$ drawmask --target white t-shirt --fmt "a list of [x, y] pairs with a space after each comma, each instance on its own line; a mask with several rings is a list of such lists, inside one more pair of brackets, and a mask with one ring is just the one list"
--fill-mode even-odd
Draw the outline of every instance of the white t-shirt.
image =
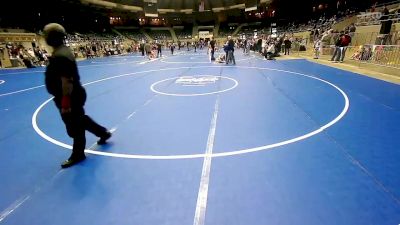
[[267, 40], [263, 39], [262, 40], [262, 48], [265, 48], [267, 44]]
[[275, 46], [276, 45], [273, 44], [269, 45], [267, 52], [272, 53], [276, 52], [275, 51]]

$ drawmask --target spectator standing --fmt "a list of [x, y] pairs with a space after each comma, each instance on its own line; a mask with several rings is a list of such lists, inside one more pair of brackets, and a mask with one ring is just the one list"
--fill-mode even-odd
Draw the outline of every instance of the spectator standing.
[[211, 56], [211, 61], [214, 61], [215, 59], [215, 55], [214, 57], [215, 51], [215, 47], [216, 43], [214, 39], [215, 38], [211, 38], [211, 40], [209, 44], [210, 48]]
[[145, 51], [147, 56], [148, 56], [149, 60], [151, 59], [151, 46], [147, 41], [144, 46]]
[[141, 43], [140, 42], [140, 47], [139, 47], [143, 57], [144, 55], [145, 57], [145, 42], [143, 39]]
[[349, 34], [348, 33], [344, 33], [346, 34], [340, 36], [340, 41], [338, 55], [337, 53], [336, 58], [334, 62], [338, 62], [343, 63], [345, 56], [345, 55], [347, 48], [351, 42], [351, 38]]
[[344, 37], [343, 35], [341, 39], [340, 58], [339, 61], [341, 63], [343, 63], [347, 49], [350, 44], [352, 40], [349, 34], [350, 33], [345, 33]]
[[292, 43], [288, 37], [286, 37], [284, 41], [284, 45], [285, 55], [289, 55], [290, 53], [290, 51]]
[[234, 40], [229, 35], [229, 41], [228, 39], [226, 50], [227, 50], [226, 59], [226, 64], [228, 64], [231, 60], [233, 63], [233, 65], [236, 65], [234, 54], [234, 50], [235, 44]]
[[157, 42], [157, 58], [162, 56], [162, 44], [159, 42]]
[[321, 48], [321, 40], [322, 39], [318, 38], [314, 41], [314, 59], [319, 59], [320, 52], [322, 51]]
[[172, 56], [174, 54], [175, 44], [172, 42], [170, 46], [171, 54]]
[[332, 56], [331, 61], [336, 61], [335, 58], [339, 55], [340, 55], [341, 40], [344, 35], [344, 32], [342, 31], [339, 36], [336, 36], [335, 41], [335, 47], [334, 52]]

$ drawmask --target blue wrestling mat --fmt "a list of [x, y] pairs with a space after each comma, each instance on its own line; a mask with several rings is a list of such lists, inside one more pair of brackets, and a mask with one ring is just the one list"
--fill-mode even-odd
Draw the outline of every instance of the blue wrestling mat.
[[44, 68], [0, 71], [0, 225], [69, 225], [73, 224], [116, 225], [267, 225], [396, 225], [400, 223], [400, 86], [361, 75], [301, 60], [266, 61], [254, 55], [245, 56], [238, 50], [236, 54], [236, 66], [210, 62], [206, 51], [181, 51], [172, 57], [168, 51], [163, 58], [151, 60], [138, 55], [130, 55], [86, 60], [78, 63], [81, 77], [88, 94], [86, 113], [113, 132], [109, 144], [101, 147], [95, 144], [97, 139], [91, 134], [87, 134], [87, 160], [69, 169], [61, 170], [60, 163], [69, 157], [72, 140], [67, 136], [64, 125], [44, 86]]

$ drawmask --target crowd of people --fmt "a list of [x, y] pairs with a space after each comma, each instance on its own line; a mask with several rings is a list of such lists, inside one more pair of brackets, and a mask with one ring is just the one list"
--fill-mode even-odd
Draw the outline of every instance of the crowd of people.
[[360, 13], [357, 17], [357, 26], [358, 26], [378, 25], [385, 21], [399, 22], [400, 18], [400, 9], [394, 10], [391, 13], [387, 7], [385, 7], [379, 12], [380, 11], [364, 12]]
[[97, 42], [89, 42], [78, 44], [72, 44], [68, 45], [73, 51], [76, 58], [91, 58], [107, 56], [115, 55], [119, 55], [128, 52], [128, 53], [134, 51], [132, 50], [133, 46], [127, 46], [122, 43], [115, 42], [111, 41], [99, 41]]
[[[234, 56], [229, 54], [233, 46], [237, 48], [242, 48], [244, 54], [248, 54], [251, 50], [260, 54], [270, 61], [281, 54], [289, 55], [292, 49], [299, 51], [305, 51], [308, 47], [312, 46], [315, 60], [319, 58], [321, 54], [326, 55], [326, 53], [332, 55], [331, 60], [335, 62], [343, 62], [346, 52], [347, 47], [351, 44], [352, 39], [359, 23], [352, 23], [341, 31], [332, 29], [333, 26], [344, 17], [354, 12], [348, 10], [343, 13], [335, 15], [329, 18], [322, 16], [318, 19], [310, 21], [304, 24], [298, 24], [292, 23], [287, 26], [278, 28], [278, 35], [272, 35], [265, 29], [258, 29], [258, 32], [254, 33], [254, 29], [248, 29], [248, 34], [245, 27], [237, 40], [232, 40], [229, 45], [214, 40], [214, 49], [224, 49], [226, 54], [222, 54], [215, 58], [219, 61], [226, 61]], [[122, 54], [133, 52], [140, 52], [150, 59], [162, 56], [162, 49], [169, 49], [173, 55], [176, 48], [178, 50], [184, 49], [196, 51], [210, 45], [210, 41], [200, 40], [192, 40], [190, 30], [181, 29], [176, 31], [178, 42], [173, 42], [169, 31], [167, 30], [149, 32], [149, 34], [155, 41], [148, 40], [145, 35], [139, 32], [123, 32], [119, 35], [111, 33], [91, 34], [68, 34], [65, 41], [67, 46], [71, 48], [76, 58], [90, 58]], [[6, 45], [11, 58], [21, 66], [32, 67], [46, 65], [48, 55], [46, 51], [38, 47], [25, 48], [21, 45], [13, 44]], [[371, 12], [376, 16], [372, 19], [380, 21], [400, 18], [400, 10], [390, 12], [385, 6], [382, 12]], [[352, 59], [366, 59], [372, 50], [368, 47], [362, 47], [353, 55]], [[311, 34], [309, 38], [296, 37], [293, 33], [307, 31]], [[219, 34], [225, 34], [226, 29], [221, 28]]]
[[[40, 48], [39, 46], [33, 47], [33, 46], [28, 48], [21, 44], [8, 42], [10, 43], [5, 44], [8, 54], [8, 56], [12, 64], [12, 66], [20, 66], [30, 68], [34, 68], [39, 66], [43, 66], [47, 65], [48, 61], [48, 56], [49, 56], [48, 52], [44, 49]], [[2, 54], [5, 54], [6, 50], [5, 52], [3, 49]], [[4, 56], [1, 57], [4, 58]]]
[[126, 43], [127, 39], [123, 36], [119, 35], [107, 34], [75, 34], [74, 35], [68, 34], [65, 40], [67, 46], [71, 48], [76, 58], [90, 58], [120, 54], [129, 48], [122, 43]]
[[317, 37], [314, 37], [314, 59], [318, 59], [320, 55], [327, 51], [330, 53], [333, 48], [333, 53], [331, 61], [336, 62], [343, 62], [347, 48], [351, 43], [353, 34], [354, 34], [352, 29], [353, 25], [351, 25], [340, 32], [336, 30], [331, 29], [325, 32], [321, 35]]

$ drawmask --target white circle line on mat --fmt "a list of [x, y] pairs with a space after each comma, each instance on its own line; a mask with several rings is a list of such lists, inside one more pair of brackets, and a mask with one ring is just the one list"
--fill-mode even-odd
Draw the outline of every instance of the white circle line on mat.
[[[313, 76], [295, 72], [268, 68], [249, 66], [236, 66], [236, 68], [249, 69], [254, 69], [276, 71], [292, 74], [299, 75], [320, 81], [334, 88], [341, 94], [344, 99], [344, 105], [341, 113], [328, 123], [312, 131], [297, 137], [286, 140], [280, 142], [262, 146], [231, 151], [227, 151], [218, 153], [206, 154], [193, 154], [171, 155], [143, 155], [103, 152], [87, 149], [85, 151], [86, 153], [119, 158], [136, 159], [165, 160], [187, 159], [191, 159], [209, 157], [222, 157], [238, 155], [268, 150], [301, 141], [311, 137], [320, 133], [337, 123], [343, 118], [348, 111], [350, 104], [349, 98], [345, 92], [337, 86], [325, 80]], [[37, 121], [37, 117], [39, 113], [53, 98], [50, 98], [40, 105], [35, 111], [32, 117], [32, 125], [35, 131], [43, 138], [51, 143], [67, 149], [72, 149], [72, 146], [54, 139], [43, 132], [38, 126]], [[96, 83], [125, 76], [130, 76], [138, 74], [147, 73], [158, 71], [165, 71], [182, 69], [193, 68], [220, 68], [225, 66], [200, 66], [196, 67], [183, 67], [159, 69], [155, 70], [150, 70], [118, 75], [95, 81], [85, 84], [85, 86]]]

